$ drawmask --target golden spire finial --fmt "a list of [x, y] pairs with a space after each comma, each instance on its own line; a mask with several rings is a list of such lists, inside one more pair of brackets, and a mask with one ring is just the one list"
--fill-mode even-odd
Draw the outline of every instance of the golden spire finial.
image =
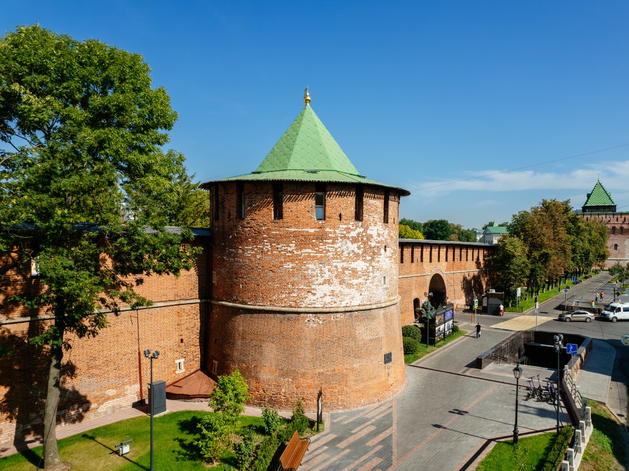
[[304, 94], [304, 101], [307, 107], [308, 106], [310, 105], [311, 99], [308, 91], [308, 87], [306, 87]]

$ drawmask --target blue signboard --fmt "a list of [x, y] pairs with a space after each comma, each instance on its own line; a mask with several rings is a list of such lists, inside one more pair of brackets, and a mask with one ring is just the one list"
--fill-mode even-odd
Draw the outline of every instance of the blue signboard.
[[566, 344], [566, 352], [569, 354], [577, 354], [578, 345], [576, 344]]
[[572, 279], [573, 283], [577, 283], [578, 281], [578, 277], [573, 277]]

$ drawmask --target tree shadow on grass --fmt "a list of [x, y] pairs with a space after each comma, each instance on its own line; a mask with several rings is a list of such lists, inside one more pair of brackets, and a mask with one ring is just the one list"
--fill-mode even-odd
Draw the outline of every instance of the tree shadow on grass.
[[203, 419], [197, 415], [188, 419], [180, 420], [177, 424], [180, 431], [186, 436], [182, 437], [177, 437], [173, 439], [179, 444], [180, 449], [172, 451], [175, 455], [176, 461], [196, 461], [203, 460], [203, 457], [198, 446], [194, 444], [194, 441], [199, 438], [199, 431], [198, 426]]
[[[82, 437], [93, 441], [108, 450], [110, 450], [110, 454], [118, 454], [118, 451], [115, 449], [98, 440], [95, 435], [92, 435], [85, 433], [81, 435]], [[149, 471], [150, 469], [130, 459], [127, 456], [123, 455], [121, 457], [130, 463], [134, 465], [139, 468]]]

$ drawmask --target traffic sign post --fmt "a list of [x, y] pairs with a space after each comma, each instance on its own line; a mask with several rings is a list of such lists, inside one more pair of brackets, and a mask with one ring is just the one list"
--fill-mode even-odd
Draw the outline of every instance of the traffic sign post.
[[578, 346], [577, 344], [566, 344], [566, 353], [571, 354], [577, 354]]

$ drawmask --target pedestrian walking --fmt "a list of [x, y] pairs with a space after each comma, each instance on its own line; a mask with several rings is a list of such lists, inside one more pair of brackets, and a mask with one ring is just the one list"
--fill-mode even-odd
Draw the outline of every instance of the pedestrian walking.
[[599, 296], [597, 292], [596, 294], [595, 300], [598, 304], [599, 298]]
[[500, 304], [499, 308], [500, 314], [500, 316], [503, 316], [504, 311], [504, 307], [503, 304]]
[[600, 294], [600, 297], [602, 303], [604, 298], [604, 293], [603, 290]]
[[593, 308], [594, 310], [595, 306], [595, 302], [594, 299], [591, 303], [591, 308]]
[[476, 338], [478, 339], [481, 335], [481, 327], [480, 323], [477, 323], [476, 328]]

